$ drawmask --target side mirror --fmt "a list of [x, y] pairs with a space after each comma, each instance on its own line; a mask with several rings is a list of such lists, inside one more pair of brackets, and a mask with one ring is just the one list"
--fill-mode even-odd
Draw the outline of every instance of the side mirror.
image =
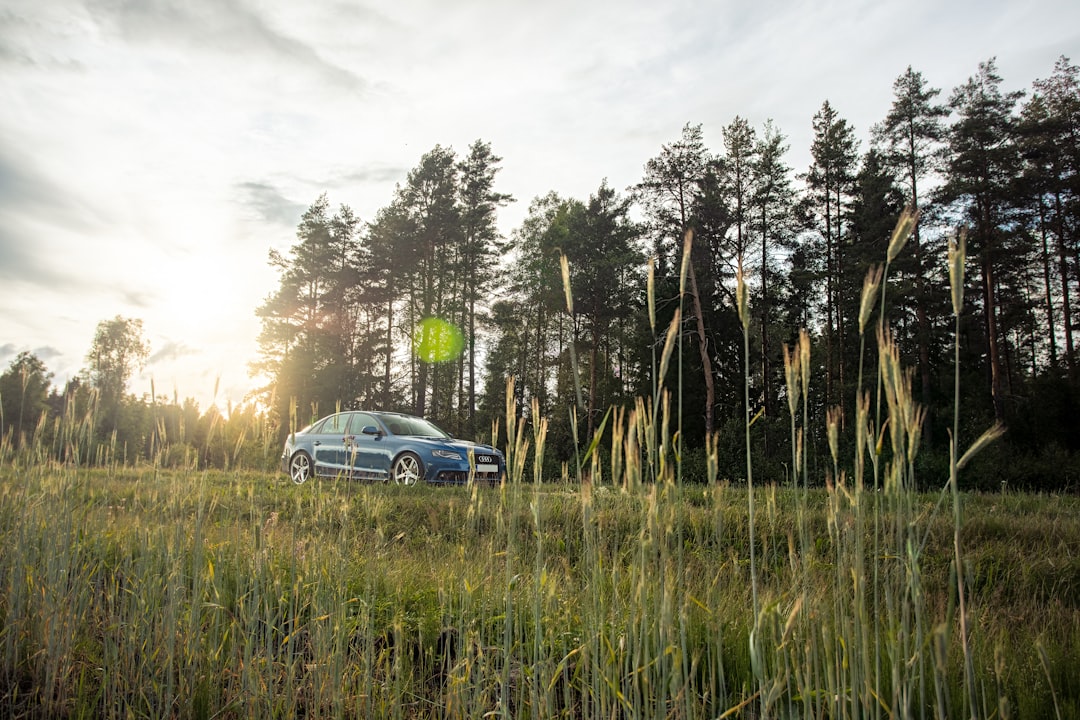
[[381, 435], [381, 433], [377, 427], [372, 425], [364, 427], [361, 432], [364, 435]]

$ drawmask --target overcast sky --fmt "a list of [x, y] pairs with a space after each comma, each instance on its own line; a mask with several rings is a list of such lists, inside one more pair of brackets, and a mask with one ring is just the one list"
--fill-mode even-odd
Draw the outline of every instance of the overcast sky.
[[333, 207], [347, 203], [365, 222], [392, 199], [395, 185], [438, 143], [464, 154], [473, 140], [487, 140], [503, 161], [496, 187], [519, 200], [499, 215], [504, 235], [520, 222], [531, 199], [548, 191], [585, 200], [605, 179], [619, 191], [640, 180], [643, 164], [690, 123], [701, 123], [710, 149], [721, 150], [721, 129], [739, 114], [757, 128], [771, 118], [790, 141], [789, 163], [798, 173], [807, 169], [812, 117], [826, 99], [854, 126], [865, 150], [870, 127], [889, 111], [893, 82], [910, 64], [946, 97], [993, 56], [1007, 89], [1028, 89], [1063, 54], [1080, 63], [1080, 3], [1075, 0], [879, 1], [685, 0], [394, 0], [390, 2], [238, 0], [1, 0], [0, 5], [0, 372], [22, 351], [34, 352], [62, 383], [82, 369], [98, 322], [118, 316], [142, 319], [153, 356], [129, 390], [189, 397], [206, 407], [240, 401], [252, 385], [246, 364], [257, 357], [255, 309], [278, 284], [267, 251], [291, 247], [299, 215], [325, 191]]

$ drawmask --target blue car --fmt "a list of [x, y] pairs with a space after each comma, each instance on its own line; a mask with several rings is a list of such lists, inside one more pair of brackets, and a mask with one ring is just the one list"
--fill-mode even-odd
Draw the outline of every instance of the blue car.
[[299, 431], [289, 434], [281, 458], [282, 470], [298, 485], [313, 476], [336, 477], [410, 485], [423, 481], [436, 484], [467, 484], [470, 480], [494, 484], [500, 482], [505, 470], [504, 455], [494, 447], [455, 439], [426, 419], [400, 413], [349, 411], [327, 416]]

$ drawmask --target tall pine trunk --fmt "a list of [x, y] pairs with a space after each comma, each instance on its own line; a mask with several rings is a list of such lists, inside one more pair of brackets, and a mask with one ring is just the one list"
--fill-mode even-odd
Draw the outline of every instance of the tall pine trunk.
[[1065, 241], [1065, 230], [1060, 192], [1056, 192], [1055, 197], [1055, 215], [1057, 250], [1062, 289], [1062, 321], [1064, 326], [1066, 363], [1070, 379], [1076, 380], [1077, 376], [1077, 370], [1072, 327], [1071, 296], [1070, 285], [1071, 277], [1068, 254]]
[[384, 372], [382, 394], [382, 406], [384, 410], [390, 407], [391, 397], [392, 364], [393, 346], [393, 337], [392, 337], [394, 314], [394, 302], [392, 296], [388, 296], [387, 300], [386, 321], [386, 340]]
[[[999, 336], [996, 286], [991, 235], [992, 230], [988, 230], [984, 239], [981, 264], [984, 301], [984, 327], [986, 334], [990, 392], [996, 421], [1004, 421], [1005, 409]], [[988, 217], [984, 216], [984, 228], [990, 228]]]
[[[766, 212], [763, 203], [761, 223], [761, 294], [760, 332], [761, 336], [761, 364], [764, 413], [766, 417], [770, 417], [772, 412], [771, 384], [769, 354], [770, 350], [767, 325], [769, 304], [768, 289], [767, 248], [767, 221]], [[766, 451], [768, 451], [768, 439], [766, 433]]]
[[[831, 405], [833, 401], [834, 371], [834, 313], [835, 299], [834, 278], [835, 274], [834, 259], [834, 250], [832, 226], [831, 194], [827, 185], [825, 194], [826, 246], [826, 316], [827, 320], [825, 324], [825, 397], [827, 405]], [[826, 185], [830, 181], [826, 176]]]
[[1038, 198], [1039, 230], [1042, 248], [1041, 259], [1044, 288], [1044, 301], [1046, 312], [1046, 325], [1049, 342], [1050, 362], [1052, 367], [1056, 369], [1059, 361], [1057, 345], [1051, 273], [1052, 273], [1052, 263], [1048, 237], [1045, 207], [1041, 193]]

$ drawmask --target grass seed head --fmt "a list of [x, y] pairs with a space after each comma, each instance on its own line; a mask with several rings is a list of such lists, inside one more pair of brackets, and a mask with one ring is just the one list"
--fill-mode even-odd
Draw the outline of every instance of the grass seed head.
[[857, 457], [861, 459], [865, 451], [866, 445], [870, 404], [870, 396], [869, 392], [860, 392], [856, 409], [856, 429], [855, 433]]
[[842, 409], [838, 406], [834, 406], [828, 409], [826, 421], [827, 425], [827, 436], [830, 451], [834, 464], [838, 462], [838, 446], [839, 428], [842, 415]]
[[887, 262], [892, 263], [901, 251], [916, 227], [919, 215], [919, 211], [915, 209], [909, 204], [902, 212], [898, 220], [891, 237], [887, 252]]
[[954, 315], [959, 316], [963, 306], [964, 284], [964, 273], [966, 258], [966, 248], [967, 228], [962, 228], [956, 238], [950, 238], [948, 245], [948, 266]]
[[658, 382], [662, 384], [663, 379], [666, 375], [667, 370], [670, 359], [675, 346], [675, 342], [681, 323], [681, 310], [677, 307], [668, 330], [661, 358]]
[[915, 405], [911, 414], [907, 430], [908, 438], [908, 446], [907, 450], [909, 463], [913, 463], [918, 451], [921, 438], [921, 430], [927, 415], [927, 409], [920, 405]]
[[973, 457], [990, 444], [1002, 436], [1005, 432], [1005, 426], [999, 422], [997, 422], [981, 435], [969, 448], [960, 459], [957, 464], [957, 469], [962, 469]]
[[804, 404], [808, 395], [808, 389], [810, 378], [810, 339], [808, 333], [805, 329], [800, 329], [799, 348]]
[[804, 455], [804, 429], [800, 427], [797, 432], [796, 449], [796, 463], [795, 472], [796, 476], [801, 475]]
[[688, 229], [684, 236], [683, 256], [680, 268], [680, 294], [685, 293], [686, 289], [686, 281], [690, 260], [693, 236], [693, 229]]
[[786, 343], [783, 343], [783, 355], [787, 396], [790, 414], [794, 417], [798, 407], [800, 375], [800, 367], [795, 356]]
[[864, 280], [860, 305], [859, 318], [859, 331], [860, 335], [864, 334], [865, 328], [871, 316], [876, 297], [881, 285], [883, 276], [883, 267], [879, 264], [872, 267], [868, 272]]
[[568, 260], [565, 254], [560, 254], [560, 266], [568, 314], [572, 316], [574, 314], [572, 293]]
[[900, 453], [907, 424], [907, 403], [910, 396], [899, 357], [899, 351], [888, 329], [878, 328], [879, 365], [889, 418], [890, 437], [894, 451]]

